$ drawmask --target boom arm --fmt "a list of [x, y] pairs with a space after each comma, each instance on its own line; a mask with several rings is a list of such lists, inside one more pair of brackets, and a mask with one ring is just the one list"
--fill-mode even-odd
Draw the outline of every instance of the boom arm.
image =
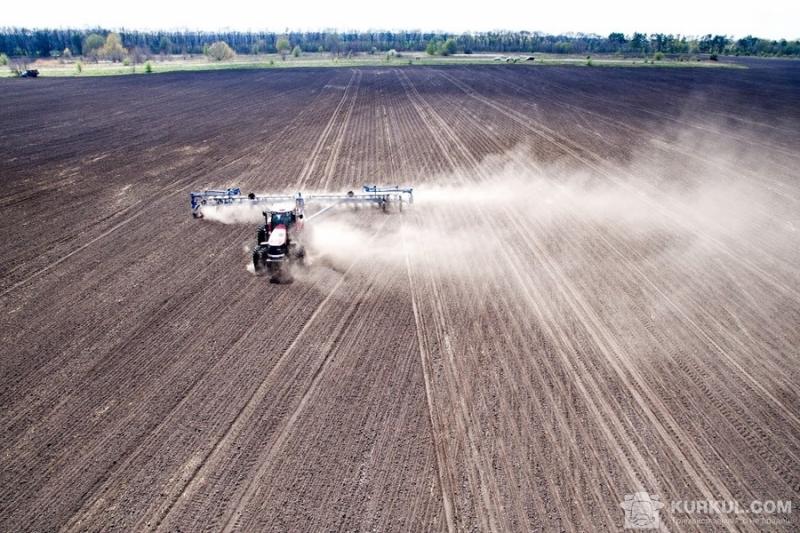
[[223, 190], [208, 190], [201, 192], [190, 192], [192, 215], [196, 218], [202, 218], [202, 207], [206, 205], [252, 204], [273, 203], [291, 201], [295, 201], [295, 208], [298, 214], [303, 214], [306, 201], [317, 203], [329, 203], [376, 204], [383, 208], [394, 202], [398, 202], [402, 210], [402, 202], [413, 203], [413, 187], [364, 185], [360, 193], [349, 192], [342, 194], [312, 194], [304, 197], [299, 191], [296, 195], [258, 195], [251, 193], [246, 196], [241, 195], [241, 189], [237, 187]]

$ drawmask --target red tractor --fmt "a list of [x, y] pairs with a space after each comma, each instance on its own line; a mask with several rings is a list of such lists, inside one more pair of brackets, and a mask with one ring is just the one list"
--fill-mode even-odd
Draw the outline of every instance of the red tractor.
[[268, 271], [271, 282], [291, 281], [291, 274], [289, 270], [289, 263], [296, 262], [303, 264], [305, 256], [305, 249], [302, 242], [303, 232], [303, 214], [296, 209], [289, 209], [263, 212], [266, 223], [258, 227], [257, 242], [253, 250], [252, 255], [254, 270], [258, 275]]

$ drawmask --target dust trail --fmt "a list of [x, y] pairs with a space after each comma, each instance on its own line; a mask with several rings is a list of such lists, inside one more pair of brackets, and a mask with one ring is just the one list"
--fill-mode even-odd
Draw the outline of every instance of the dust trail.
[[[420, 187], [415, 191], [415, 203], [408, 213], [401, 214], [402, 224], [395, 225], [371, 245], [372, 265], [395, 269], [404, 269], [405, 255], [398, 243], [405, 239], [407, 252], [412, 258], [424, 256], [428, 264], [441, 265], [432, 272], [439, 275], [470, 275], [481, 258], [517, 244], [517, 236], [510, 230], [512, 219], [517, 225], [546, 236], [560, 234], [564, 228], [594, 227], [622, 236], [668, 233], [686, 246], [696, 239], [696, 235], [677, 226], [662, 212], [654, 208], [652, 198], [646, 198], [643, 193], [613, 184], [601, 184], [585, 175], [540, 175], [510, 167], [491, 170], [492, 181], [457, 183], [446, 176]], [[679, 212], [689, 211], [716, 223], [702, 228], [708, 233], [716, 230], [716, 226], [743, 231], [749, 227], [748, 217], [741, 212], [741, 200], [732, 189], [727, 190], [706, 188], [687, 195], [672, 193], [660, 196], [657, 202], [661, 207]], [[320, 219], [313, 224], [312, 250], [336, 261], [344, 260], [361, 247], [370, 233], [364, 225], [364, 214], [340, 212]], [[502, 275], [481, 269], [481, 276]]]
[[[594, 170], [578, 170], [559, 164], [545, 166], [534, 160], [524, 146], [483, 159], [478, 168], [435, 177], [415, 187], [414, 204], [401, 214], [385, 214], [371, 207], [339, 206], [306, 223], [306, 242], [311, 263], [343, 266], [368, 243], [378, 217], [397, 216], [401, 222], [387, 224], [381, 234], [369, 247], [370, 259], [359, 267], [403, 271], [407, 253], [412, 260], [424, 259], [432, 275], [497, 277], [508, 274], [502, 271], [487, 271], [480, 260], [520, 244], [520, 232], [533, 232], [538, 238], [567, 240], [563, 246], [553, 245], [553, 254], [567, 253], [571, 240], [586, 241], [586, 236], [597, 232], [638, 249], [642, 258], [664, 257], [671, 263], [681, 260], [705, 267], [715, 248], [708, 243], [715, 240], [747, 256], [747, 261], [765, 261], [765, 268], [783, 268], [782, 274], [799, 276], [796, 266], [800, 247], [796, 212], [786, 210], [772, 189], [759, 190], [751, 179], [733, 173], [721, 175], [719, 161], [725, 157], [722, 148], [715, 145], [714, 156], [688, 161], [670, 161], [650, 153], [632, 154], [628, 160], [600, 173]], [[205, 220], [230, 224], [261, 222], [266, 205], [233, 205], [204, 207]], [[308, 219], [326, 206], [307, 202]], [[694, 138], [691, 153], [704, 154]], [[584, 258], [563, 257], [568, 264]], [[752, 161], [748, 162], [749, 169], [759, 167]], [[740, 163], [743, 156], [740, 152], [734, 160]]]
[[[394, 276], [404, 268], [407, 255], [435, 260], [442, 253], [468, 258], [480, 253], [496, 253], [496, 247], [502, 244], [497, 241], [482, 241], [476, 238], [474, 228], [426, 224], [425, 217], [415, 214], [402, 214], [394, 224], [385, 226], [383, 231], [370, 243], [367, 261], [362, 262], [360, 269], [378, 268]], [[315, 224], [310, 236], [309, 245], [312, 261], [321, 261], [336, 268], [349, 263], [349, 258], [363, 251], [364, 243], [370, 239], [373, 233], [368, 222], [387, 215], [379, 213], [369, 213], [365, 219], [352, 214], [324, 219]], [[441, 263], [440, 274], [466, 276], [474, 272], [474, 261]]]

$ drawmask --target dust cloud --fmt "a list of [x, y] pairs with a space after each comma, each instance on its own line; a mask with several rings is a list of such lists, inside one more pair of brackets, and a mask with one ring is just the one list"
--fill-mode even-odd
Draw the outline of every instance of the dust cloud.
[[[384, 213], [370, 207], [341, 206], [306, 223], [306, 242], [309, 262], [343, 271], [351, 268], [405, 270], [409, 262], [423, 264], [431, 275], [487, 278], [507, 275], [507, 268], [490, 268], [504, 263], [499, 259], [511, 249], [530, 259], [535, 269], [535, 255], [528, 249], [536, 243], [555, 259], [573, 263], [589, 260], [568, 256], [576, 245], [590, 251], [592, 239], [607, 239], [635, 252], [630, 260], [664, 258], [673, 263], [691, 261], [696, 268], [723, 246], [749, 254], [755, 259], [774, 257], [797, 259], [798, 241], [796, 211], [786, 210], [780, 189], [759, 186], [752, 176], [736, 171], [730, 161], [743, 168], [758, 168], [762, 163], [753, 161], [756, 152], [728, 154], [717, 144], [710, 157], [693, 135], [685, 135], [679, 145], [685, 157], [667, 157], [655, 146], [618, 164], [602, 163], [591, 169], [580, 170], [557, 164], [546, 166], [532, 159], [525, 146], [483, 159], [476, 169], [435, 176], [415, 185], [414, 204], [401, 213]], [[259, 222], [264, 206], [239, 205], [204, 208], [205, 220], [231, 224]], [[307, 202], [307, 219], [322, 207]]]
[[[679, 186], [666, 190], [643, 190], [621, 173], [613, 183], [588, 174], [556, 172], [533, 172], [511, 165], [493, 167], [480, 173], [484, 181], [446, 175], [416, 188], [414, 205], [397, 223], [389, 222], [376, 235], [374, 230], [382, 215], [375, 215], [377, 222], [366, 224], [351, 213], [333, 214], [314, 222], [312, 249], [338, 263], [347, 263], [366, 247], [370, 264], [386, 268], [406, 268], [406, 257], [422, 258], [432, 272], [444, 275], [505, 275], [486, 268], [487, 260], [510, 248], [522, 246], [520, 241], [527, 235], [548, 243], [555, 239], [585, 239], [594, 232], [611, 236], [635, 245], [649, 241], [660, 243], [659, 254], [690, 253], [691, 247], [696, 244], [695, 254], [707, 248], [697, 240], [736, 238], [740, 240], [754, 238], [763, 219], [754, 208], [753, 192], [733, 184], [701, 183], [683, 190]], [[560, 246], [551, 246], [553, 254], [558, 254]]]

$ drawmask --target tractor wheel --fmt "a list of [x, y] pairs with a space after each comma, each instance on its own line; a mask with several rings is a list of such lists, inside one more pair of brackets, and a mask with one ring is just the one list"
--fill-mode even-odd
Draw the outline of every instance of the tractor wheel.
[[295, 252], [295, 258], [297, 261], [299, 265], [303, 266], [305, 265], [305, 261], [306, 253], [304, 246], [298, 246]]
[[258, 245], [253, 251], [252, 257], [253, 261], [254, 270], [256, 274], [262, 274], [265, 269], [265, 252], [263, 248]]
[[293, 279], [286, 262], [275, 264], [270, 264], [270, 283], [280, 284], [291, 283]]
[[268, 238], [267, 234], [266, 225], [262, 225], [258, 227], [257, 240], [257, 245], [261, 245], [262, 243], [267, 242]]

